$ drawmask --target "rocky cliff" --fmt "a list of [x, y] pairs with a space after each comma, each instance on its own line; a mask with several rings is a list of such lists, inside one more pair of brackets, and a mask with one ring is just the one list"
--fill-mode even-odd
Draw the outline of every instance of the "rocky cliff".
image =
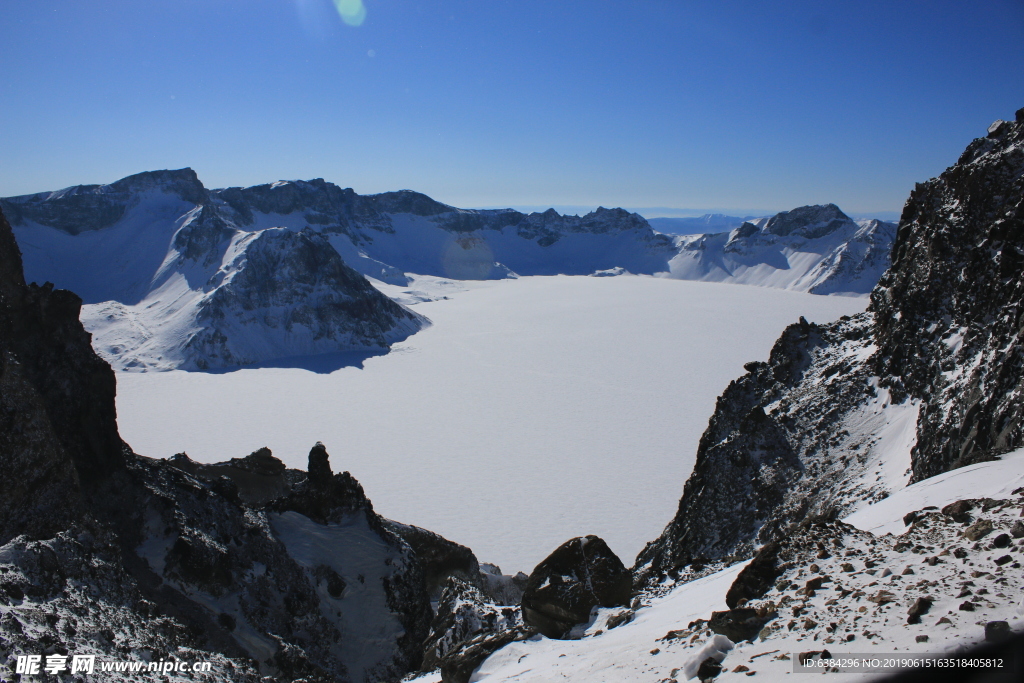
[[[24, 284], [19, 251], [7, 222], [0, 213], [0, 474], [5, 482], [0, 511], [0, 678], [14, 681], [17, 655], [94, 655], [98, 662], [210, 661], [212, 672], [195, 676], [172, 673], [169, 680], [256, 681], [267, 675], [283, 681], [394, 681], [419, 666], [432, 617], [429, 590], [452, 575], [467, 576], [483, 584], [476, 558], [466, 549], [421, 529], [411, 545], [376, 513], [357, 481], [348, 473], [332, 473], [326, 449], [319, 443], [311, 451], [308, 471], [289, 470], [266, 449], [211, 466], [193, 462], [184, 453], [165, 461], [136, 456], [118, 437], [114, 404], [115, 380], [111, 368], [95, 355], [78, 317], [81, 300], [69, 291]], [[322, 263], [317, 270], [341, 277], [355, 276]], [[138, 673], [112, 673], [103, 680], [134, 680]]]
[[[639, 554], [635, 569], [646, 580], [714, 559], [748, 556], [757, 546], [783, 537], [794, 524], [813, 517], [829, 519], [887, 495], [894, 489], [968, 463], [991, 458], [1022, 445], [1022, 336], [1024, 218], [1024, 110], [1020, 110], [1016, 122], [996, 122], [986, 137], [974, 141], [954, 166], [913, 191], [903, 211], [893, 249], [892, 265], [872, 292], [869, 312], [826, 325], [796, 324], [789, 327], [775, 345], [767, 363], [754, 363], [723, 392], [698, 447], [695, 469], [686, 483], [677, 513], [660, 537]], [[821, 220], [795, 225], [767, 222], [761, 232], [794, 234]]]

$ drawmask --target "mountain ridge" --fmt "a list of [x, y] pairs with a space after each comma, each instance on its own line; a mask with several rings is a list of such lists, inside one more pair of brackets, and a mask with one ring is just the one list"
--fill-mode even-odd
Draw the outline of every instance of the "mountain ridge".
[[998, 122], [987, 135], [972, 142], [956, 164], [912, 192], [904, 208], [893, 251], [893, 263], [872, 291], [869, 311], [822, 326], [801, 321], [784, 330], [767, 363], [748, 363], [747, 374], [733, 382], [719, 399], [697, 451], [697, 463], [684, 488], [677, 513], [662, 534], [639, 554], [634, 570], [647, 582], [707, 559], [747, 557], [759, 546], [779, 539], [804, 518], [842, 516], [905, 485], [968, 464], [984, 461], [1024, 445], [1024, 399], [1021, 312], [1024, 308], [1024, 200], [1024, 108], [1013, 122]]
[[[600, 207], [583, 216], [561, 215], [553, 209], [526, 214], [509, 209], [461, 210], [409, 189], [364, 196], [321, 179], [276, 182], [245, 188], [206, 189], [192, 169], [143, 172], [106, 185], [91, 185], [0, 200], [0, 207], [11, 214], [29, 278], [76, 291], [85, 300], [84, 319], [102, 356], [119, 370], [214, 369], [343, 350], [383, 351], [430, 322], [375, 292], [361, 276], [404, 287], [412, 274], [459, 279], [489, 279], [534, 275], [594, 275], [641, 274], [764, 285], [825, 294], [865, 294], [888, 262], [889, 225], [878, 222], [858, 226], [833, 206], [806, 207], [746, 223], [728, 233], [673, 238], [657, 232], [638, 214]], [[317, 276], [308, 268], [277, 269], [266, 261], [278, 262], [270, 243], [291, 251], [281, 262], [330, 264], [332, 274], [311, 287], [306, 284]], [[829, 216], [812, 235], [806, 230], [819, 214]], [[278, 299], [251, 295], [261, 289], [277, 291]], [[320, 255], [312, 261], [301, 255], [312, 250]], [[250, 292], [237, 291], [247, 281]], [[802, 226], [780, 227], [804, 220]]]

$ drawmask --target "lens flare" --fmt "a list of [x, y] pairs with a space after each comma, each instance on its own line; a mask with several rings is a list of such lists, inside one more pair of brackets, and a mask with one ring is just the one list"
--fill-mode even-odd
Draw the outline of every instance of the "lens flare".
[[362, 0], [333, 0], [336, 8], [343, 21], [350, 26], [360, 26], [364, 21], [366, 17], [366, 9]]

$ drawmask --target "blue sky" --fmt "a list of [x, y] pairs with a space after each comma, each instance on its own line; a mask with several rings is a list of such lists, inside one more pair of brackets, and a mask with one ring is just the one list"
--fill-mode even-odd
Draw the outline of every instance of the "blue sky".
[[915, 183], [938, 174], [996, 118], [1011, 118], [1024, 103], [1024, 4], [1020, 0], [803, 2], [640, 0], [451, 1], [365, 0], [358, 27], [359, 0], [338, 0], [350, 24], [330, 0], [34, 0], [1, 2], [0, 81], [0, 196], [106, 182], [146, 169], [194, 167], [208, 188], [318, 176], [365, 194], [409, 187], [456, 206], [609, 206], [779, 210], [831, 200], [850, 212], [898, 211]]

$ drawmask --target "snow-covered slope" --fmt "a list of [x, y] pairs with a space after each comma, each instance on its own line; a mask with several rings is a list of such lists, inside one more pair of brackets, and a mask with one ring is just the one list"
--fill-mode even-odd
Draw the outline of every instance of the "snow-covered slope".
[[[509, 644], [485, 660], [471, 680], [485, 683], [507, 681], [546, 683], [552, 680], [604, 683], [640, 681], [690, 680], [706, 657], [716, 655], [723, 669], [717, 680], [788, 680], [794, 677], [794, 661], [803, 652], [820, 659], [823, 649], [834, 658], [867, 653], [879, 657], [948, 652], [985, 641], [987, 623], [1005, 621], [1011, 630], [1024, 631], [1024, 588], [1020, 582], [1024, 527], [1019, 520], [1024, 504], [1024, 450], [997, 460], [957, 470], [911, 486], [839, 522], [813, 523], [795, 530], [779, 550], [778, 572], [763, 595], [748, 600], [746, 607], [760, 610], [766, 619], [750, 639], [725, 640], [711, 621], [712, 613], [728, 611], [727, 596], [734, 584], [750, 584], [737, 578], [749, 562], [709, 566], [693, 580], [669, 580], [641, 594], [633, 610], [599, 609], [580, 640], [556, 640], [540, 637]], [[968, 516], [955, 518], [938, 510], [967, 497]], [[982, 529], [979, 520], [988, 520], [994, 528], [973, 540], [963, 534], [971, 528]], [[929, 605], [915, 624], [908, 614], [921, 597]], [[844, 680], [877, 679], [878, 671], [845, 675]], [[422, 683], [435, 683], [442, 680], [437, 672], [414, 679]], [[905, 524], [903, 516], [933, 505]], [[633, 611], [625, 621], [619, 615]]]
[[[553, 210], [525, 215], [513, 210], [463, 210], [408, 190], [365, 196], [324, 181], [282, 181], [253, 187], [206, 190], [192, 169], [140, 173], [108, 185], [85, 186], [0, 200], [23, 251], [27, 279], [76, 291], [88, 305], [82, 316], [102, 356], [119, 369], [216, 368], [345, 349], [379, 349], [416, 331], [426, 322], [386, 301], [344, 271], [349, 267], [380, 282], [402, 286], [415, 274], [466, 280], [497, 279], [520, 275], [659, 274], [674, 278], [762, 285], [825, 294], [867, 293], [888, 262], [891, 226], [876, 221], [857, 226], [834, 207], [806, 207], [743, 225], [729, 233], [674, 238], [655, 231], [643, 218], [620, 209], [600, 208], [584, 216], [562, 216]], [[315, 282], [317, 264], [329, 262], [332, 273]], [[302, 237], [293, 238], [271, 228], [284, 228]], [[293, 266], [276, 268], [281, 258]]]
[[3, 206], [17, 217], [16, 233], [30, 280], [49, 281], [78, 292], [87, 304], [81, 318], [93, 335], [96, 350], [118, 370], [200, 369], [244, 365], [276, 358], [353, 349], [383, 349], [421, 328], [427, 321], [379, 293], [364, 277], [347, 266], [325, 236], [305, 228], [298, 232], [282, 229], [241, 230], [221, 216], [217, 204], [190, 169], [134, 175], [111, 185], [73, 188], [61, 192], [6, 199]]
[[784, 539], [796, 523], [815, 516], [831, 518], [853, 512], [863, 500], [878, 500], [903, 486], [1024, 447], [1024, 350], [1020, 311], [1024, 303], [1024, 232], [1020, 207], [1024, 189], [1024, 108], [1013, 122], [998, 122], [939, 177], [918, 185], [904, 207], [891, 266], [872, 292], [868, 312], [823, 326], [802, 322], [785, 330], [773, 349], [768, 363], [748, 363], [747, 374], [732, 382], [721, 397], [699, 445], [694, 470], [686, 484], [677, 512], [663, 533], [638, 556], [636, 570], [654, 584], [703, 558], [723, 559], [749, 556], [757, 547]]
[[677, 237], [678, 253], [669, 264], [670, 276], [683, 279], [769, 286], [821, 294], [863, 295], [869, 293], [889, 264], [889, 254], [895, 235], [895, 225], [876, 220], [854, 222], [833, 204], [821, 206], [805, 206], [767, 218], [746, 222], [728, 232]]

